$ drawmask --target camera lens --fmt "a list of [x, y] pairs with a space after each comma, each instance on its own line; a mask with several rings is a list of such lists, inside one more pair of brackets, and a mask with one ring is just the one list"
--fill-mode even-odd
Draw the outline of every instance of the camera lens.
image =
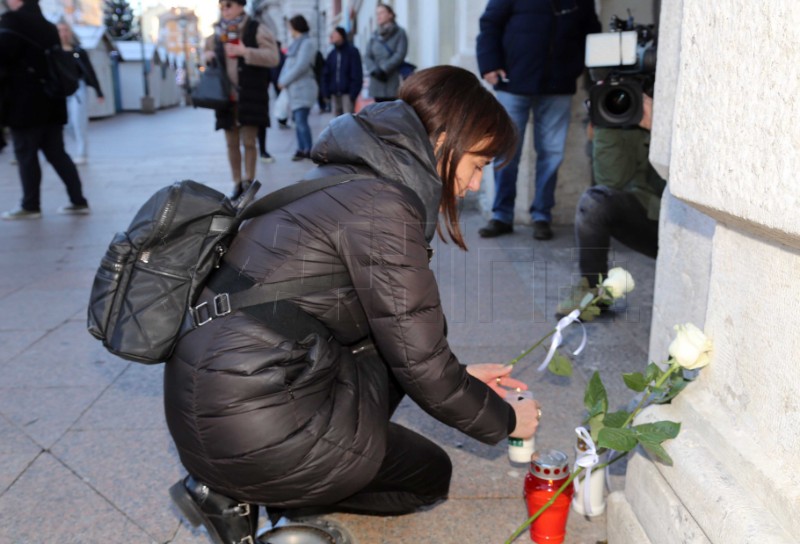
[[626, 90], [620, 89], [615, 89], [607, 94], [604, 103], [605, 108], [610, 114], [619, 116], [624, 114], [632, 107], [632, 98]]

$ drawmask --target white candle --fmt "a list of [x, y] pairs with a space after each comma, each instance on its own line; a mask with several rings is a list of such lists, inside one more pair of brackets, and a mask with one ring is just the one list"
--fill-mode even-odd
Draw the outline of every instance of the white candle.
[[584, 500], [586, 470], [573, 480], [575, 491], [572, 502], [572, 507], [577, 513], [591, 517], [601, 515], [605, 510], [606, 505], [605, 496], [605, 469], [592, 470], [589, 486], [589, 495], [591, 510], [591, 515], [585, 511], [585, 498]]
[[[530, 463], [532, 455], [535, 449], [535, 439], [532, 437], [525, 439], [513, 437], [508, 437], [508, 452], [509, 460], [514, 463]], [[533, 395], [531, 391], [522, 391], [518, 389], [516, 391], [509, 393], [509, 396], [514, 395], [519, 400], [527, 398], [532, 399]]]

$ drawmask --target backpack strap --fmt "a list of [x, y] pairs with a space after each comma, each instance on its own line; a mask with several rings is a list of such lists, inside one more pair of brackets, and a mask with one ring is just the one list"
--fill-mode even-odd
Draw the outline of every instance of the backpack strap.
[[[224, 316], [240, 309], [265, 322], [274, 320], [267, 317], [272, 314], [280, 314], [287, 304], [280, 304], [287, 299], [328, 289], [338, 288], [353, 285], [349, 273], [345, 272], [330, 275], [299, 278], [271, 283], [256, 283], [253, 279], [230, 266], [223, 263], [206, 285], [215, 295], [207, 297], [190, 309], [196, 326], [201, 326], [216, 318]], [[288, 314], [284, 318], [292, 320]], [[300, 320], [296, 315], [294, 320]]]
[[[212, 297], [201, 297], [189, 310], [195, 326], [200, 326], [216, 318], [227, 315], [239, 309], [251, 308], [324, 290], [348, 286], [353, 284], [347, 272], [330, 275], [300, 278], [272, 283], [256, 283], [253, 279], [232, 268], [223, 262], [220, 267], [211, 277], [205, 286], [215, 293]], [[271, 212], [314, 192], [356, 179], [368, 179], [375, 176], [350, 173], [301, 181], [268, 194], [245, 208], [239, 217], [241, 221]]]
[[368, 179], [375, 176], [351, 173], [331, 176], [301, 181], [273, 192], [261, 198], [247, 207], [240, 216], [242, 221], [271, 212], [314, 192], [356, 179]]

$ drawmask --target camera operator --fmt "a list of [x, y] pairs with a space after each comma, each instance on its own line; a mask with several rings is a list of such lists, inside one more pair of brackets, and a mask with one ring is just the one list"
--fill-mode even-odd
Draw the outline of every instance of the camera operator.
[[592, 160], [595, 185], [586, 190], [581, 197], [577, 206], [575, 220], [575, 233], [579, 254], [579, 265], [581, 276], [587, 280], [590, 288], [596, 287], [599, 273], [606, 277], [608, 269], [608, 257], [611, 237], [640, 253], [655, 259], [658, 247], [658, 219], [661, 197], [666, 183], [655, 171], [648, 159], [653, 102], [651, 97], [643, 95], [643, 115], [638, 127], [618, 128], [589, 127], [593, 134]]

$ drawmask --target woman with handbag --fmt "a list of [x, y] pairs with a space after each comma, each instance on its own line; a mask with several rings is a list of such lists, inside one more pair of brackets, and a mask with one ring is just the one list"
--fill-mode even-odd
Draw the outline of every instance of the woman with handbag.
[[[269, 100], [268, 89], [270, 81], [269, 68], [278, 65], [279, 56], [275, 38], [266, 25], [248, 17], [245, 11], [246, 0], [224, 0], [219, 3], [221, 18], [214, 26], [216, 33], [205, 41], [204, 59], [207, 64], [215, 63], [224, 68], [223, 73], [229, 83], [229, 101], [227, 105], [216, 110], [216, 130], [224, 129], [227, 151], [234, 184], [233, 198], [238, 198], [255, 178], [258, 155], [257, 142], [258, 127], [269, 124]], [[242, 147], [244, 151], [244, 176], [242, 176]]]
[[400, 515], [446, 499], [452, 471], [451, 459], [438, 444], [389, 419], [405, 394], [436, 419], [480, 441], [495, 444], [510, 436], [530, 438], [538, 425], [538, 402], [505, 393], [525, 384], [509, 377], [511, 367], [498, 364], [461, 364], [449, 347], [436, 279], [430, 267], [430, 243], [437, 231], [465, 249], [459, 224], [458, 202], [467, 192], [479, 189], [483, 170], [495, 157], [508, 158], [515, 150], [515, 130], [506, 112], [472, 72], [453, 66], [439, 66], [415, 73], [402, 87], [398, 101], [370, 105], [357, 115], [340, 115], [322, 132], [311, 156], [320, 166], [307, 174], [306, 180], [350, 173], [355, 178], [312, 193], [272, 212], [247, 221], [237, 235], [201, 300], [234, 290], [233, 286], [297, 283], [319, 286], [294, 297], [218, 317], [184, 335], [164, 369], [165, 416], [181, 460], [190, 475], [170, 488], [173, 499], [189, 521], [205, 525], [216, 544], [254, 540], [259, 505], [265, 505], [271, 518], [285, 509], [311, 508], [379, 515]]
[[378, 4], [376, 11], [376, 22], [378, 26], [368, 42], [364, 58], [366, 69], [370, 76], [369, 85], [369, 94], [377, 102], [396, 100], [401, 80], [400, 68], [404, 63], [408, 47], [408, 42], [405, 30], [395, 22], [395, 13], [391, 6], [384, 4]]
[[81, 46], [70, 25], [62, 19], [57, 25], [63, 51], [72, 52], [80, 77], [78, 90], [67, 98], [67, 108], [68, 114], [67, 131], [73, 135], [76, 144], [73, 162], [77, 165], [86, 164], [87, 160], [89, 113], [88, 104], [89, 95], [88, 90], [89, 86], [95, 90], [98, 101], [102, 103], [105, 99], [88, 54]]
[[301, 15], [297, 15], [288, 20], [288, 30], [293, 40], [290, 44], [285, 61], [278, 80], [278, 85], [282, 92], [288, 92], [289, 107], [295, 126], [297, 141], [297, 150], [291, 160], [297, 161], [310, 158], [312, 143], [312, 136], [308, 118], [311, 109], [317, 101], [318, 95], [318, 86], [315, 75], [314, 69], [317, 50], [309, 37], [310, 28], [305, 18]]

